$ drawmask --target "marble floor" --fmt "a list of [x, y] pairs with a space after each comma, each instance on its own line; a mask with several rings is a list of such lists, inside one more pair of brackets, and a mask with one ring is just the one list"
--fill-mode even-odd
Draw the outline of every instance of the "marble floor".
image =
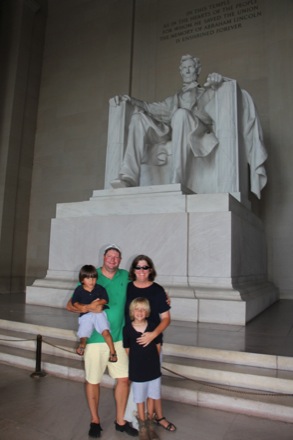
[[[83, 384], [50, 376], [36, 379], [31, 378], [28, 371], [0, 364], [0, 440], [79, 440], [88, 439], [89, 414], [84, 394]], [[166, 341], [177, 343], [183, 342], [188, 345], [270, 354], [293, 356], [293, 301], [281, 300], [244, 327], [236, 326], [178, 323], [173, 323], [166, 334]], [[293, 425], [291, 424], [226, 412], [196, 407], [172, 401], [164, 401], [164, 410], [169, 419], [177, 425], [177, 433], [168, 433], [161, 428], [157, 429], [161, 439], [185, 440], [189, 439], [204, 440], [293, 440]], [[76, 316], [63, 310], [37, 306], [25, 305], [23, 297], [18, 295], [0, 295], [0, 318], [72, 329], [76, 329]], [[102, 438], [109, 440], [130, 438], [125, 434], [116, 432], [113, 423], [115, 415], [112, 391], [107, 388], [102, 388], [100, 407], [103, 431]]]

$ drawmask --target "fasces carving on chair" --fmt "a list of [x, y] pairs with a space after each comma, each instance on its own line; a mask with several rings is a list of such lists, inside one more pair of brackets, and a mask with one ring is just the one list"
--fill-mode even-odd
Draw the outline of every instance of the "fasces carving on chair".
[[238, 87], [236, 81], [225, 78], [216, 73], [209, 74], [202, 88], [197, 81], [201, 68], [200, 60], [190, 55], [184, 55], [181, 59], [179, 69], [183, 82], [181, 90], [162, 101], [150, 103], [125, 95], [113, 97], [110, 101], [110, 108], [105, 187], [121, 187], [179, 183], [196, 193], [208, 193], [221, 192], [240, 193], [246, 196], [248, 191], [248, 183], [247, 162], [250, 166], [250, 189], [259, 197], [267, 179], [264, 164], [268, 156], [263, 141], [262, 131], [254, 104], [249, 94]]

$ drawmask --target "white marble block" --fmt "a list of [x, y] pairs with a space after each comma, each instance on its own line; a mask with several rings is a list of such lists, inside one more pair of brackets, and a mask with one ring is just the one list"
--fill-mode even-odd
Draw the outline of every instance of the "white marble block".
[[122, 268], [128, 269], [133, 258], [140, 253], [150, 256], [154, 261], [158, 274], [157, 281], [165, 287], [172, 299], [172, 318], [182, 320], [197, 322], [210, 322], [243, 325], [275, 301], [278, 296], [276, 289], [267, 281], [265, 237], [262, 225], [259, 219], [233, 197], [227, 193], [198, 195], [184, 193], [180, 184], [103, 190], [94, 192], [90, 200], [85, 202], [58, 204], [56, 218], [52, 220], [49, 262], [48, 272], [44, 280], [36, 280], [33, 285], [27, 287], [26, 303], [61, 307], [65, 305], [76, 283], [79, 269], [84, 264], [93, 264], [97, 266], [102, 263], [102, 251], [106, 244], [115, 243], [122, 248]]

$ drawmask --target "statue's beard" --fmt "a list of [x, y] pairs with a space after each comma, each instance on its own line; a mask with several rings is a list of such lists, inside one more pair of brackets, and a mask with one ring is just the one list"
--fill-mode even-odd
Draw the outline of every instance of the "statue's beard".
[[190, 90], [199, 86], [198, 82], [194, 80], [193, 81], [185, 82], [183, 82], [182, 90], [185, 91]]

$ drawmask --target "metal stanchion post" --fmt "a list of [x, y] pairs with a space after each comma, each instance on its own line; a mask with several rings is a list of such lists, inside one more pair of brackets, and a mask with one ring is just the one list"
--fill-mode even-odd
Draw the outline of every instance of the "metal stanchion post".
[[42, 337], [41, 335], [37, 335], [37, 339], [36, 358], [36, 367], [35, 372], [31, 374], [31, 377], [42, 377], [46, 376], [46, 374], [45, 372], [41, 370], [41, 362], [42, 344]]

